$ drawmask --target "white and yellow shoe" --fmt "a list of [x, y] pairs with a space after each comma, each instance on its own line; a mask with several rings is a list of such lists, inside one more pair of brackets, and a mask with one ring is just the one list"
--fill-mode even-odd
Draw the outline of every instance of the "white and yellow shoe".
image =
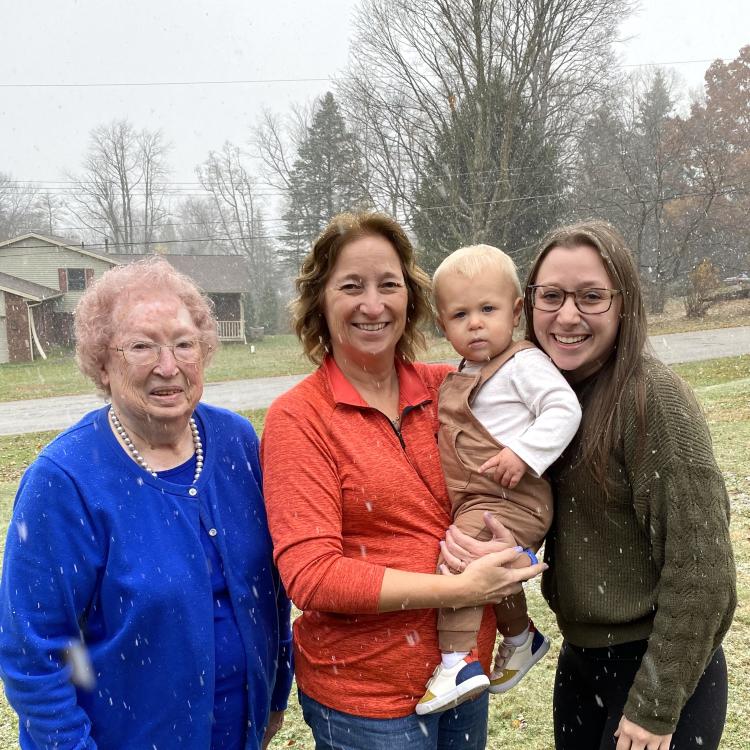
[[418, 715], [425, 715], [445, 710], [477, 697], [487, 689], [490, 682], [483, 670], [476, 651], [472, 650], [466, 657], [450, 668], [439, 665], [426, 685], [427, 689], [425, 694], [416, 705], [415, 710]]
[[530, 669], [546, 654], [550, 647], [550, 640], [537, 630], [532, 621], [529, 621], [529, 631], [526, 641], [520, 646], [513, 646], [504, 642], [500, 643], [491, 674], [489, 692], [497, 694], [506, 692], [516, 686]]

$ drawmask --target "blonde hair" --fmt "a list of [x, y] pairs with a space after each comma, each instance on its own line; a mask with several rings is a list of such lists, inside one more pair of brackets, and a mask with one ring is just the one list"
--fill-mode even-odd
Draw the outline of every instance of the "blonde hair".
[[500, 273], [511, 282], [519, 298], [523, 295], [515, 263], [506, 253], [496, 247], [485, 244], [479, 244], [460, 248], [449, 255], [442, 261], [433, 274], [433, 295], [436, 302], [439, 296], [439, 283], [442, 276], [449, 273], [457, 274], [469, 279], [475, 278], [481, 274], [494, 270]]
[[200, 333], [202, 341], [210, 347], [205, 363], [209, 361], [218, 344], [217, 324], [211, 300], [199, 289], [192, 279], [176, 270], [168, 261], [158, 256], [150, 256], [132, 263], [116, 266], [108, 270], [84, 292], [74, 311], [74, 323], [76, 343], [76, 360], [81, 372], [92, 380], [99, 390], [109, 395], [109, 388], [102, 383], [101, 372], [108, 355], [108, 349], [116, 332], [114, 328], [113, 312], [127, 295], [162, 297], [171, 292], [184, 304]]
[[331, 337], [323, 313], [323, 297], [326, 285], [343, 248], [351, 242], [367, 236], [381, 236], [391, 244], [399, 257], [408, 294], [406, 327], [397, 345], [397, 354], [410, 362], [416, 358], [417, 349], [426, 347], [421, 325], [431, 318], [429, 276], [416, 264], [413, 246], [401, 226], [389, 216], [382, 213], [362, 212], [357, 213], [343, 213], [333, 217], [304, 260], [295, 283], [298, 295], [290, 305], [293, 327], [303, 347], [305, 355], [315, 364], [320, 364], [330, 349]]

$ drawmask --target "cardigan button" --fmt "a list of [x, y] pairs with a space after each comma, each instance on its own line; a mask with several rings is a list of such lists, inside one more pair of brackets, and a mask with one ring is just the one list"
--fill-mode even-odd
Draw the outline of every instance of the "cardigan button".
[[197, 489], [195, 487], [191, 487], [188, 491], [188, 494], [193, 497], [197, 495], [198, 493]]
[[208, 532], [209, 536], [213, 537], [217, 536], [217, 532], [218, 533], [216, 528], [212, 528], [208, 530]]

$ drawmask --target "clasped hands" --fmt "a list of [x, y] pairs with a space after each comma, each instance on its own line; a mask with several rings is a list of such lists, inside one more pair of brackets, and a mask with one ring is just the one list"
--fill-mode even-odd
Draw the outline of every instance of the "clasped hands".
[[[530, 557], [523, 553], [509, 530], [489, 512], [485, 512], [484, 517], [485, 524], [492, 537], [489, 541], [479, 541], [461, 531], [455, 524], [451, 525], [446, 532], [445, 540], [440, 543], [444, 562], [439, 569], [445, 575], [452, 575], [457, 572], [476, 579], [476, 591], [486, 591], [488, 580], [493, 579], [495, 584], [491, 592], [484, 599], [484, 603], [494, 603], [521, 590], [521, 583], [542, 573], [548, 566], [544, 563], [530, 564]], [[505, 573], [501, 581], [497, 580], [498, 568], [503, 568]]]

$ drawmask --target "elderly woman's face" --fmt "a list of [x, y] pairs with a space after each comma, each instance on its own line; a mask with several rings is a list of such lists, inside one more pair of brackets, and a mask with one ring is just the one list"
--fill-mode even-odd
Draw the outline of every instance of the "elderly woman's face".
[[370, 235], [353, 241], [342, 248], [324, 290], [323, 313], [330, 333], [333, 355], [339, 363], [343, 359], [353, 364], [364, 366], [374, 358], [382, 357], [384, 363], [393, 358], [398, 343], [405, 329], [408, 301], [408, 294], [399, 257], [393, 245], [381, 235]]
[[[201, 397], [203, 388], [203, 360], [193, 363], [187, 363], [175, 358], [172, 345], [180, 357], [200, 340], [200, 332], [194, 323], [188, 310], [178, 297], [168, 294], [163, 297], [148, 296], [131, 298], [117, 306], [113, 313], [113, 339], [109, 346], [127, 350], [126, 354], [111, 348], [102, 370], [102, 382], [111, 389], [111, 400], [117, 414], [133, 427], [138, 423], [151, 420], [166, 421], [189, 418]], [[149, 363], [127, 362], [126, 356], [131, 360], [143, 357], [144, 350], [159, 354], [156, 361]], [[154, 351], [154, 344], [162, 346]]]

